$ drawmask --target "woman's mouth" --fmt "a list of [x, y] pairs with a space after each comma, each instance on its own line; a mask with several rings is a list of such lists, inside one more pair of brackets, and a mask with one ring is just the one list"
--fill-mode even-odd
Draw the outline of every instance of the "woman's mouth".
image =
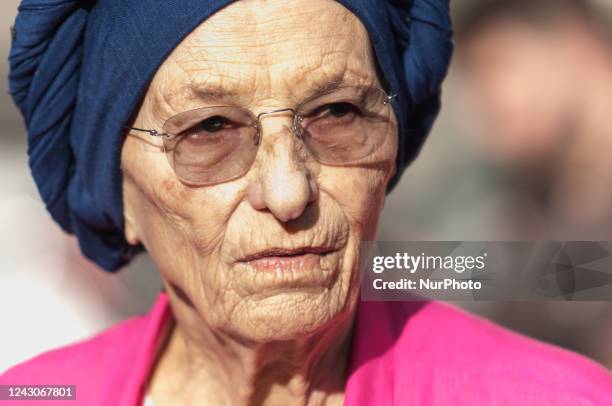
[[239, 261], [253, 268], [258, 271], [274, 272], [278, 273], [308, 271], [319, 267], [321, 258], [325, 255], [335, 251], [333, 248], [325, 247], [302, 247], [293, 249], [279, 248], [275, 248], [267, 249], [248, 255]]
[[281, 292], [319, 293], [334, 286], [339, 274], [344, 245], [337, 241], [335, 245], [318, 244], [299, 246], [266, 246], [244, 247], [243, 252], [236, 255], [232, 268], [234, 280], [246, 294], [253, 294], [261, 297], [267, 295], [275, 295]]

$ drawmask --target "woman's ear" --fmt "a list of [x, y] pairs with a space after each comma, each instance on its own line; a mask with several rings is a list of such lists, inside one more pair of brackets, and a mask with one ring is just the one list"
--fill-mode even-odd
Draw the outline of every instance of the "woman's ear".
[[137, 245], [140, 243], [140, 239], [136, 230], [133, 219], [128, 213], [128, 210], [125, 210], [124, 214], [125, 228], [125, 237], [127, 242], [131, 245]]
[[124, 232], [126, 241], [131, 245], [138, 245], [141, 241], [139, 229], [136, 218], [134, 208], [134, 204], [136, 200], [134, 194], [134, 188], [133, 181], [122, 165], [122, 173], [123, 179], [122, 184], [123, 204]]
[[[124, 199], [124, 228], [125, 238], [127, 242], [131, 245], [137, 245], [141, 242], [134, 217], [132, 208], [130, 203], [130, 199]], [[124, 187], [124, 197], [125, 195], [125, 185]]]

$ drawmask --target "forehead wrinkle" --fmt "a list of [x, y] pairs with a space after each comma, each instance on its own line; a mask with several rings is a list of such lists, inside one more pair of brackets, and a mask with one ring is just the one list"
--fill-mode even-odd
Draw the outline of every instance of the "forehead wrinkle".
[[[268, 56], [277, 55], [281, 57], [292, 52], [287, 52], [287, 48], [298, 46], [306, 51], [310, 44], [319, 51], [324, 47], [330, 50], [334, 48], [334, 44], [343, 44], [347, 50], [353, 48], [355, 38], [364, 37], [364, 28], [356, 16], [335, 1], [322, 2], [317, 9], [317, 14], [311, 9], [303, 11], [294, 3], [289, 5], [282, 2], [244, 1], [233, 3], [202, 23], [182, 44], [196, 51], [198, 58], [213, 59], [227, 63], [243, 63], [246, 54], [255, 62], [266, 60]], [[315, 28], [312, 23], [314, 17], [317, 23]], [[263, 9], [269, 9], [268, 13]]]
[[[317, 94], [333, 90], [343, 86], [350, 86], [373, 85], [377, 82], [373, 74], [362, 69], [352, 69], [348, 68], [332, 69], [329, 74], [324, 67], [320, 67], [317, 74], [313, 74], [311, 69], [301, 70], [282, 76], [283, 86], [289, 92], [276, 90], [275, 94], [270, 94], [267, 86], [261, 86], [266, 91], [258, 91], [256, 84], [257, 80], [240, 80], [234, 77], [228, 84], [225, 76], [215, 75], [203, 80], [190, 80], [179, 87], [164, 92], [162, 99], [165, 105], [170, 107], [172, 111], [181, 110], [177, 107], [184, 106], [189, 102], [195, 102], [206, 105], [227, 105], [250, 106], [255, 99], [264, 100], [270, 97], [276, 98], [282, 95], [288, 94], [293, 95], [293, 102], [298, 102]], [[241, 86], [241, 82], [253, 83], [253, 88]], [[268, 76], [274, 76], [270, 70], [266, 70]]]
[[224, 68], [216, 69], [214, 64], [209, 64], [207, 68], [199, 69], [181, 69], [181, 74], [176, 74], [159, 89], [160, 97], [168, 106], [172, 106], [174, 111], [184, 109], [188, 106], [198, 107], [202, 104], [209, 105], [238, 105], [246, 102], [251, 98], [254, 90], [251, 78], [252, 74], [248, 72], [245, 78], [239, 73], [230, 74], [230, 70]]
[[[367, 33], [356, 17], [341, 5], [332, 13], [323, 13], [321, 17], [332, 30], [309, 29], [313, 14], [295, 10], [279, 19], [273, 19], [266, 14], [256, 13], [252, 6], [263, 7], [270, 3], [250, 2], [251, 7], [232, 10], [242, 17], [239, 25], [234, 18], [216, 19], [212, 17], [199, 26], [178, 48], [184, 51], [175, 53], [175, 64], [191, 83], [184, 84], [174, 90], [170, 85], [164, 97], [169, 105], [185, 104], [195, 101], [219, 104], [218, 100], [233, 103], [255, 98], [261, 99], [287, 93], [302, 97], [334, 88], [342, 84], [353, 85], [377, 83], [375, 67], [369, 61], [369, 45]], [[291, 45], [299, 48], [299, 52], [285, 52], [289, 40], [279, 31], [293, 37], [300, 35]], [[327, 4], [322, 10], [330, 10]], [[225, 10], [230, 10], [237, 2]], [[219, 78], [212, 79], [211, 74]], [[245, 19], [245, 15], [252, 17]], [[176, 76], [172, 82], [176, 83]]]
[[292, 64], [280, 65], [275, 73], [277, 77], [283, 78], [283, 84], [297, 96], [303, 98], [344, 86], [374, 85], [378, 83], [376, 71], [367, 60], [363, 61], [352, 58], [343, 51], [332, 53], [319, 54], [305, 61], [301, 60], [297, 67]]
[[[285, 34], [302, 38], [306, 35], [314, 34], [316, 36], [323, 34], [326, 30], [311, 29], [313, 19], [316, 15], [317, 27], [326, 24], [330, 27], [349, 29], [360, 23], [357, 17], [344, 6], [333, 0], [318, 3], [318, 7], [302, 8], [299, 1], [255, 1], [243, 0], [229, 5], [202, 23], [195, 31], [204, 30], [205, 25], [207, 30], [219, 33], [219, 38], [211, 38], [219, 44], [224, 44], [224, 36], [233, 41], [237, 39], [249, 46], [253, 45], [249, 42], [254, 35], [271, 38], [274, 42], [278, 42], [279, 36], [284, 43], [288, 38]], [[261, 43], [267, 45], [266, 41]]]
[[276, 77], [284, 78], [284, 82], [290, 89], [301, 88], [308, 93], [313, 93], [320, 91], [330, 90], [340, 85], [369, 85], [378, 84], [378, 80], [375, 62], [367, 34], [360, 33], [358, 44], [349, 45], [348, 41], [323, 41], [316, 47], [309, 47], [298, 53], [292, 58], [279, 61], [272, 67]]

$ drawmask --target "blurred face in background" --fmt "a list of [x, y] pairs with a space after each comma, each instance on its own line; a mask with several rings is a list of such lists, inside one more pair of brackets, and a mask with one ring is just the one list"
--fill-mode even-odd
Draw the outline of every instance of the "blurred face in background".
[[[468, 29], [458, 47], [463, 89], [460, 105], [470, 126], [467, 133], [472, 134], [488, 160], [511, 177], [514, 187], [508, 190], [520, 204], [513, 203], [514, 217], [524, 220], [529, 236], [533, 237], [535, 228], [543, 235], [575, 239], [609, 235], [612, 196], [609, 152], [612, 145], [609, 127], [609, 118], [612, 105], [612, 53], [606, 32], [600, 29], [599, 21], [568, 10], [556, 12], [552, 7], [547, 13], [530, 14], [529, 4], [522, 4], [526, 9], [524, 14], [497, 15]], [[532, 227], [537, 221], [543, 223], [538, 227]]]
[[572, 127], [578, 101], [575, 97], [576, 76], [570, 63], [571, 53], [564, 44], [565, 35], [559, 35], [563, 28], [551, 30], [535, 28], [513, 20], [489, 23], [468, 39], [461, 52], [465, 89], [466, 105], [474, 123], [478, 126], [475, 131], [480, 137], [479, 141], [484, 146], [491, 158], [501, 163], [517, 165], [546, 158]]

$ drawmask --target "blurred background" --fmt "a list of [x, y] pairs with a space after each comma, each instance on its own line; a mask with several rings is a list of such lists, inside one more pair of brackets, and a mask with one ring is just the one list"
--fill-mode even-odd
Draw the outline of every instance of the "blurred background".
[[[418, 160], [407, 170], [398, 188], [389, 196], [379, 232], [381, 240], [612, 240], [612, 128], [609, 123], [612, 110], [612, 3], [608, 0], [453, 0], [452, 4], [456, 36], [456, 53], [444, 91], [443, 111]], [[4, 326], [0, 331], [0, 371], [37, 353], [87, 337], [131, 315], [147, 311], [161, 287], [153, 263], [143, 254], [128, 268], [115, 275], [105, 274], [80, 256], [76, 240], [62, 233], [49, 217], [31, 179], [28, 168], [26, 138], [21, 118], [9, 97], [6, 77], [10, 32], [19, 0], [3, 0], [0, 4], [0, 94], [0, 304]], [[487, 302], [457, 303], [465, 308], [525, 334], [577, 351], [612, 369], [612, 297], [610, 302]]]

